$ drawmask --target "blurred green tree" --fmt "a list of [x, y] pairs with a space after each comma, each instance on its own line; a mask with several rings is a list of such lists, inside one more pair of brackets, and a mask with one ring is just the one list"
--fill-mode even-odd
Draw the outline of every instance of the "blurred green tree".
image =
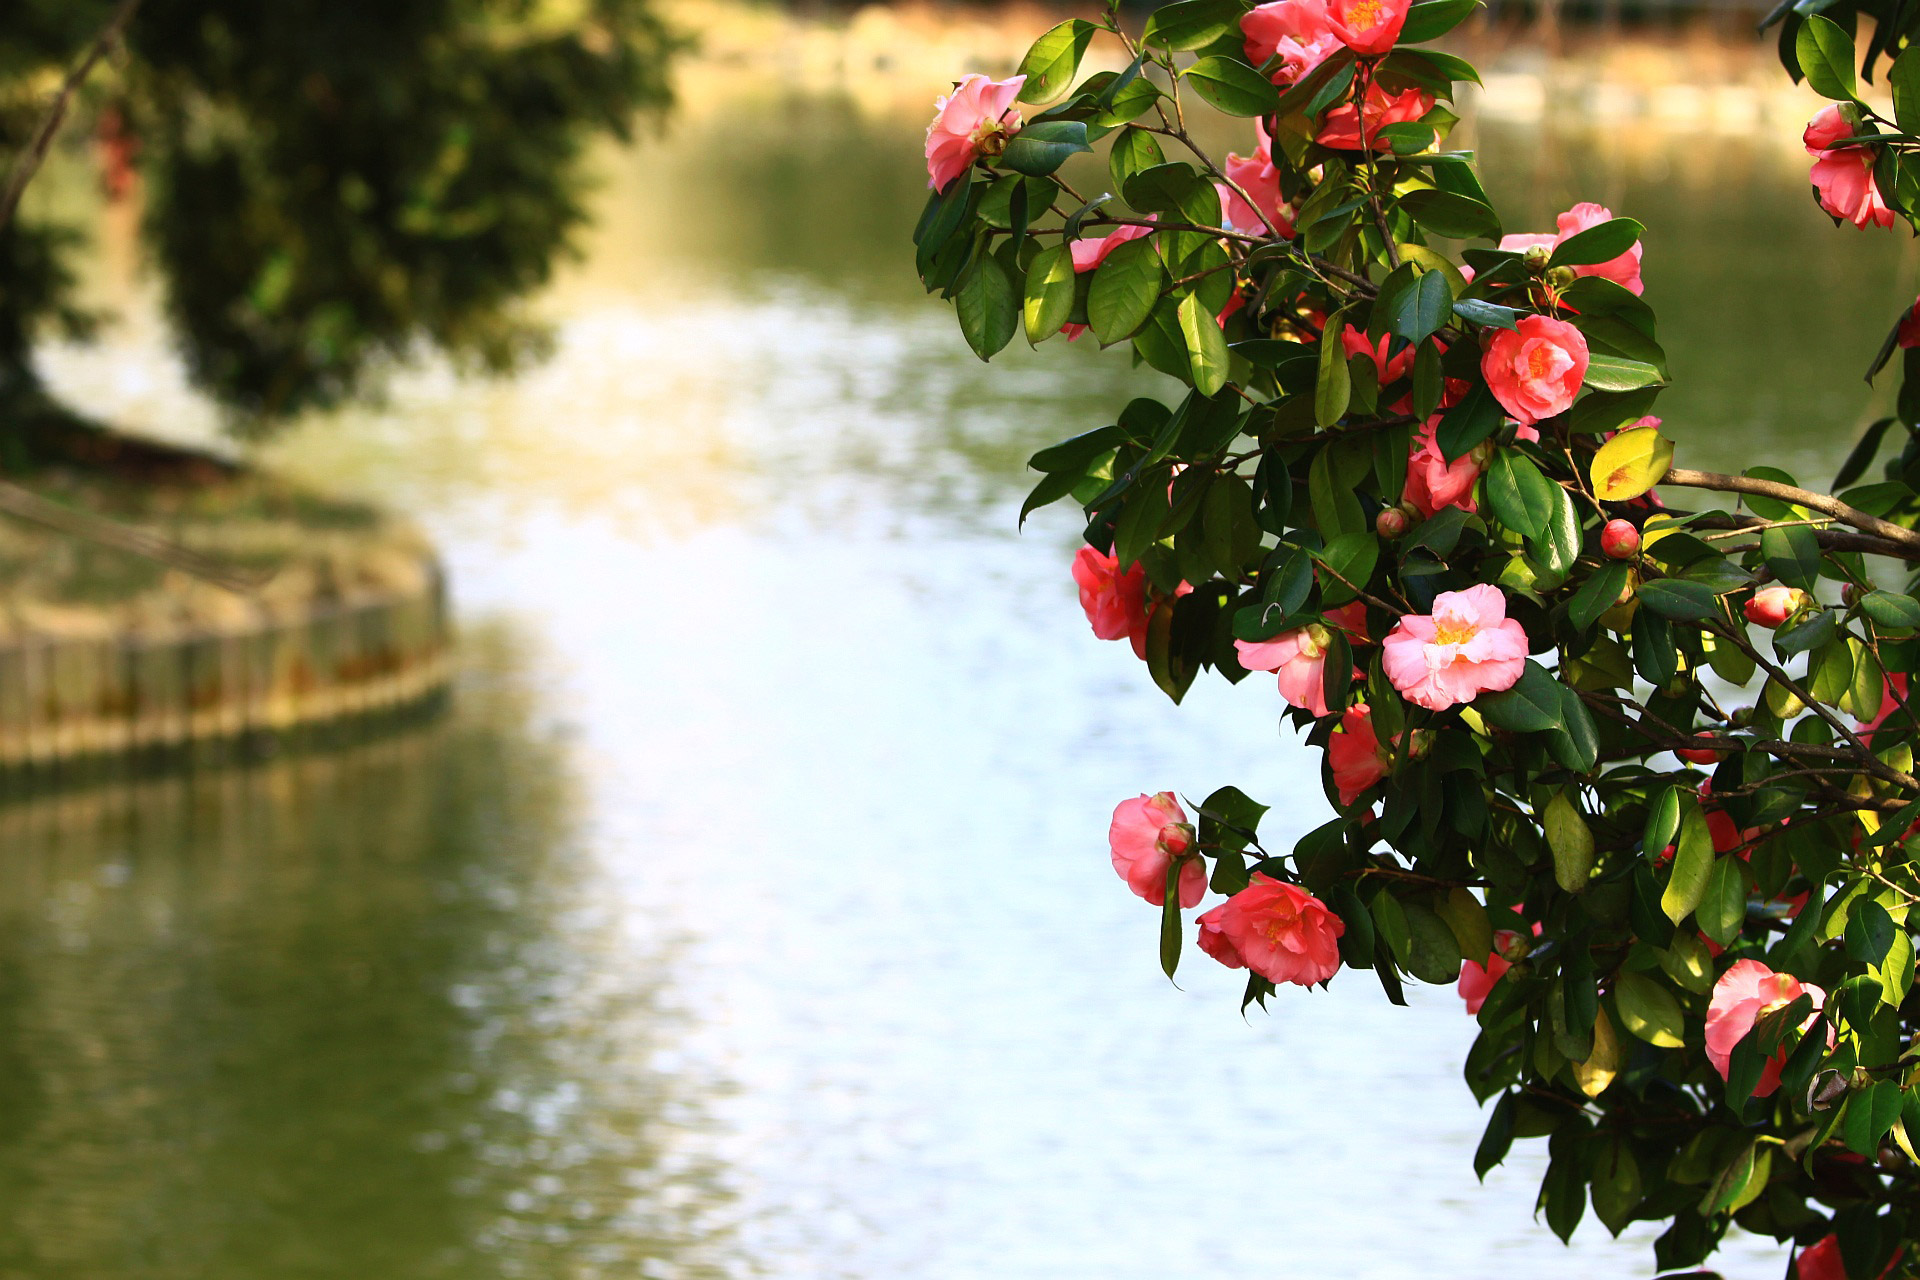
[[[658, 113], [670, 102], [666, 70], [677, 40], [641, 0], [145, 0], [130, 22], [111, 77], [97, 72], [86, 105], [110, 159], [136, 166], [145, 184], [144, 232], [188, 370], [196, 384], [230, 410], [236, 430], [258, 432], [294, 414], [368, 391], [394, 362], [431, 345], [466, 365], [504, 371], [542, 349], [544, 332], [525, 317], [520, 300], [543, 283], [585, 219], [582, 153], [601, 133], [625, 140], [636, 117]], [[88, 319], [73, 308], [70, 258], [83, 237], [27, 209], [0, 233], [0, 432], [12, 431], [14, 455], [48, 416], [29, 361], [31, 342], [50, 324], [83, 331]], [[111, 20], [116, 0], [11, 0], [0, 8], [0, 154], [18, 159], [59, 77]]]

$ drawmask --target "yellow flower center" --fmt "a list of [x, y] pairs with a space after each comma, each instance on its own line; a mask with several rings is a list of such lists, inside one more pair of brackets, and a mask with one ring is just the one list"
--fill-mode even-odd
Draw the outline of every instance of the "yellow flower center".
[[1284, 937], [1292, 933], [1298, 920], [1298, 914], [1290, 903], [1283, 902], [1277, 905], [1273, 914], [1260, 927], [1260, 931], [1270, 944], [1278, 946]]
[[1348, 26], [1361, 31], [1370, 30], [1380, 24], [1385, 6], [1382, 0], [1359, 0], [1348, 7], [1346, 17]]
[[1534, 348], [1528, 355], [1528, 370], [1530, 377], [1536, 380], [1543, 380], [1551, 376], [1554, 352], [1548, 347], [1542, 345]]
[[1436, 618], [1436, 632], [1432, 643], [1454, 645], [1465, 644], [1477, 635], [1477, 627], [1470, 624], [1456, 624]]

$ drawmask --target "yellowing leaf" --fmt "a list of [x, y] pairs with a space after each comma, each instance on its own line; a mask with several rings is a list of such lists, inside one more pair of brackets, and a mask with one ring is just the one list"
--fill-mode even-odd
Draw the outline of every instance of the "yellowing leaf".
[[1655, 486], [1667, 473], [1671, 465], [1674, 449], [1673, 443], [1652, 427], [1624, 431], [1605, 443], [1596, 454], [1591, 467], [1591, 478], [1597, 496], [1603, 501], [1624, 501], [1640, 496]]
[[1570, 1064], [1577, 1085], [1585, 1096], [1596, 1099], [1617, 1076], [1619, 1060], [1618, 1044], [1609, 1020], [1603, 1008], [1596, 1017], [1592, 1052], [1584, 1062]]

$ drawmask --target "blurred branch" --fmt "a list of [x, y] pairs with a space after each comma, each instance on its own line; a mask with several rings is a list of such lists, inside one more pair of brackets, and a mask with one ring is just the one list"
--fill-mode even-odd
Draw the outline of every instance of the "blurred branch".
[[80, 62], [71, 70], [9, 174], [4, 193], [0, 193], [0, 230], [4, 230], [10, 222], [25, 188], [40, 167], [64, 119], [72, 98], [95, 66], [119, 40], [142, 0], [123, 0]]
[[139, 528], [50, 501], [20, 486], [0, 480], [0, 512], [37, 524], [150, 559], [236, 593], [249, 594], [263, 584], [269, 575], [250, 575]]
[[1871, 515], [1831, 496], [1751, 476], [1738, 476], [1674, 467], [1662, 478], [1661, 484], [1763, 496], [1820, 511], [1858, 529], [1909, 549], [1920, 549], [1920, 532]]

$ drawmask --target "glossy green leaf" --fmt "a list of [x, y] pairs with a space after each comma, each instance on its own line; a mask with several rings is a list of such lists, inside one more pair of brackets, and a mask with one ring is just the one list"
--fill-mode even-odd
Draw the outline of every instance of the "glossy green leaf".
[[1624, 562], [1608, 561], [1587, 578], [1569, 602], [1568, 619], [1581, 633], [1590, 630], [1602, 615], [1613, 607], [1629, 579], [1630, 569]]
[[1197, 295], [1189, 294], [1178, 304], [1178, 316], [1182, 333], [1185, 338], [1194, 387], [1204, 395], [1214, 396], [1225, 386], [1228, 376], [1229, 354], [1222, 329], [1212, 313], [1204, 307]]
[[1075, 273], [1069, 246], [1063, 243], [1047, 247], [1034, 257], [1027, 272], [1023, 317], [1027, 337], [1030, 343], [1038, 343], [1060, 331], [1071, 315], [1076, 289]]
[[1716, 859], [1708, 875], [1703, 896], [1695, 911], [1695, 918], [1707, 936], [1722, 946], [1728, 945], [1740, 930], [1745, 920], [1748, 891], [1742, 864], [1737, 857], [1727, 856]]
[[1564, 789], [1555, 793], [1543, 815], [1543, 827], [1553, 858], [1555, 881], [1564, 892], [1581, 893], [1588, 887], [1593, 863], [1594, 841], [1591, 829]]
[[1843, 101], [1855, 99], [1854, 45], [1847, 32], [1831, 20], [1816, 13], [1805, 17], [1795, 38], [1795, 52], [1801, 70], [1809, 86], [1824, 97]]
[[1155, 10], [1148, 18], [1142, 37], [1142, 42], [1174, 51], [1187, 51], [1203, 47], [1238, 29], [1240, 19], [1244, 11], [1234, 0], [1181, 0]]
[[1572, 235], [1555, 247], [1550, 259], [1550, 267], [1568, 267], [1605, 263], [1626, 253], [1641, 239], [1644, 229], [1640, 223], [1630, 218], [1615, 218]]
[[1679, 1048], [1684, 1046], [1684, 1019], [1678, 1002], [1666, 988], [1656, 981], [1639, 973], [1623, 970], [1615, 978], [1615, 999], [1624, 1029], [1643, 1040], [1660, 1048]]
[[1122, 189], [1133, 175], [1164, 164], [1164, 153], [1156, 137], [1145, 130], [1134, 126], [1126, 126], [1115, 135], [1110, 146], [1108, 161], [1110, 177], [1116, 189]]
[[1416, 44], [1435, 39], [1454, 29], [1478, 7], [1479, 0], [1421, 0], [1409, 6], [1400, 37], [1401, 44]]
[[1160, 294], [1164, 278], [1163, 266], [1154, 240], [1150, 237], [1124, 243], [1110, 253], [1102, 264], [1094, 271], [1088, 294], [1087, 311], [1090, 324], [1096, 336], [1103, 344], [1120, 341], [1131, 335], [1145, 322]]
[[1817, 581], [1822, 561], [1821, 550], [1813, 528], [1802, 524], [1769, 527], [1761, 533], [1761, 549], [1769, 570], [1789, 586], [1812, 590]]
[[1045, 176], [1054, 172], [1072, 155], [1091, 151], [1084, 122], [1063, 120], [1037, 121], [1024, 127], [1010, 139], [999, 161], [1000, 166], [1031, 176]]
[[[1674, 839], [1675, 851], [1668, 881], [1660, 901], [1661, 911], [1675, 924], [1681, 923], [1689, 913], [1694, 912], [1705, 898], [1714, 865], [1714, 852], [1711, 833], [1697, 799], [1676, 789], [1668, 793], [1673, 795], [1680, 818]], [[1648, 847], [1646, 856], [1657, 857], [1661, 848]]]
[[1019, 67], [1018, 74], [1027, 77], [1018, 97], [1018, 101], [1038, 104], [1052, 101], [1068, 90], [1097, 29], [1092, 23], [1076, 18], [1062, 22], [1043, 34], [1028, 50]]
[[1346, 414], [1350, 402], [1351, 386], [1341, 334], [1341, 315], [1337, 313], [1325, 326], [1321, 338], [1314, 404], [1315, 422], [1322, 427], [1332, 426]]
[[1402, 195], [1397, 206], [1422, 227], [1436, 234], [1454, 239], [1495, 238], [1499, 231], [1499, 219], [1491, 207], [1470, 197], [1437, 189], [1418, 189]]
[[1600, 354], [1591, 354], [1583, 385], [1599, 391], [1624, 392], [1665, 384], [1666, 379], [1655, 365], [1637, 360]]
[[1481, 695], [1473, 701], [1473, 707], [1490, 725], [1516, 732], [1540, 732], [1557, 724], [1562, 713], [1561, 686], [1551, 673], [1529, 658], [1518, 682], [1508, 690]]
[[1910, 596], [1883, 590], [1874, 590], [1860, 600], [1860, 611], [1881, 627], [1893, 629], [1920, 629], [1920, 602]]
[[1546, 529], [1555, 501], [1555, 486], [1522, 451], [1512, 448], [1504, 448], [1496, 451], [1485, 477], [1487, 495], [1501, 523], [1528, 538], [1536, 537]]
[[1223, 56], [1202, 57], [1184, 72], [1182, 78], [1198, 95], [1225, 114], [1241, 117], [1256, 117], [1272, 113], [1279, 104], [1279, 94], [1272, 82], [1244, 62]]
[[1018, 325], [1020, 304], [1012, 281], [996, 256], [987, 255], [980, 258], [956, 295], [956, 307], [963, 336], [977, 356], [984, 361], [1004, 348], [1012, 338]]
[[1639, 590], [1639, 598], [1643, 606], [1667, 618], [1682, 621], [1696, 621], [1719, 615], [1721, 611], [1718, 599], [1713, 589], [1705, 584], [1683, 580], [1661, 579], [1643, 583]]
[[1887, 82], [1891, 90], [1897, 123], [1902, 131], [1909, 133], [1920, 133], [1920, 45], [1910, 44], [1894, 61], [1887, 74]]

